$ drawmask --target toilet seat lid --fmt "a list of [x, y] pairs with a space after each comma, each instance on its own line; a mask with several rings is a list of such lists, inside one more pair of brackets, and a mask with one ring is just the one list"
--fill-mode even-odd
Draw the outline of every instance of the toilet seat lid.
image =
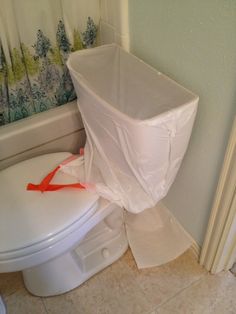
[[[36, 157], [19, 163], [0, 172], [0, 253], [8, 252], [27, 247], [46, 240], [63, 231], [70, 228], [71, 225], [78, 221], [84, 216], [91, 212], [91, 216], [96, 211], [98, 200], [98, 195], [89, 191], [70, 188], [52, 192], [27, 191], [26, 187], [29, 182], [38, 184], [42, 179], [46, 175], [65, 159], [71, 155], [70, 153], [54, 153]], [[75, 178], [63, 173], [59, 172], [51, 183], [75, 183]], [[80, 170], [83, 171], [83, 166]]]

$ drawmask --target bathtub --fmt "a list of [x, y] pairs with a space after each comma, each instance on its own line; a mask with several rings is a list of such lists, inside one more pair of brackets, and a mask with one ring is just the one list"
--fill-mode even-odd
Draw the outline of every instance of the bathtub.
[[18, 162], [41, 154], [63, 151], [69, 151], [73, 153], [78, 152], [79, 148], [85, 144], [85, 134], [83, 125], [79, 111], [75, 100], [64, 105], [32, 116], [0, 127], [0, 170]]

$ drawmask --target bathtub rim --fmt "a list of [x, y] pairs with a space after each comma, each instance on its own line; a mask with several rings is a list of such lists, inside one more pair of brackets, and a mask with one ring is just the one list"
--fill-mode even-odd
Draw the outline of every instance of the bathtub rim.
[[49, 142], [60, 138], [64, 136], [84, 128], [77, 104], [77, 100], [75, 100], [64, 105], [31, 116], [0, 127], [0, 162], [8, 158]]

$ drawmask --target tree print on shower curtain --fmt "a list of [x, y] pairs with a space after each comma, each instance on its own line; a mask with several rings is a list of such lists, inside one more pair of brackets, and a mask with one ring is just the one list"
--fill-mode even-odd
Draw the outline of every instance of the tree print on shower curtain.
[[2, 125], [27, 117], [35, 113], [41, 112], [62, 104], [72, 101], [76, 97], [70, 75], [66, 65], [66, 61], [70, 52], [85, 48], [81, 39], [80, 32], [75, 29], [73, 35], [73, 42], [69, 41], [63, 21], [59, 20], [55, 34], [55, 41], [54, 45], [41, 28], [35, 35], [35, 41], [32, 46], [28, 46], [21, 42], [18, 48], [9, 49], [10, 62], [7, 62], [2, 43], [0, 37], [0, 125]]

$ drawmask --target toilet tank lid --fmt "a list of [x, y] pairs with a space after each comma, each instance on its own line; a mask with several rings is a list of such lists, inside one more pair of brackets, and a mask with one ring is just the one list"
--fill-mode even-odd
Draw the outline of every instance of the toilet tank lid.
[[[73, 224], [81, 219], [90, 212], [92, 214], [96, 211], [98, 200], [98, 195], [84, 190], [71, 189], [66, 189], [58, 191], [41, 193], [42, 192], [26, 191], [26, 185], [30, 182], [38, 184], [45, 175], [64, 160], [72, 154], [65, 152], [62, 153], [48, 154], [36, 157], [19, 163], [0, 172], [0, 253], [7, 252], [23, 248], [51, 238], [55, 235], [67, 229]], [[59, 172], [55, 178], [53, 183], [74, 183], [75, 179], [69, 175]], [[84, 171], [82, 166], [81, 171]]]

